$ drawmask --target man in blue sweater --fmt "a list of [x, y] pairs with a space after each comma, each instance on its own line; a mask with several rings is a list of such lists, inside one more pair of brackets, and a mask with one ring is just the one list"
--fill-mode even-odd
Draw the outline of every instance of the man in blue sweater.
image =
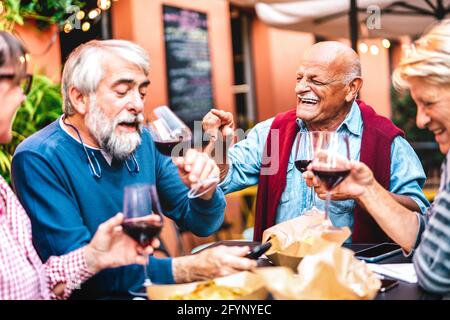
[[[12, 161], [12, 175], [14, 187], [32, 222], [34, 244], [42, 260], [47, 260], [50, 255], [62, 255], [83, 246], [89, 242], [100, 224], [122, 210], [124, 186], [137, 183], [156, 184], [164, 214], [176, 221], [180, 228], [189, 230], [200, 236], [207, 236], [218, 230], [223, 221], [225, 202], [223, 193], [214, 182], [199, 192], [212, 188], [198, 199], [188, 199], [187, 192], [198, 180], [219, 175], [219, 168], [209, 157], [190, 149], [185, 159], [177, 159], [175, 166], [170, 157], [159, 154], [147, 130], [142, 129], [144, 100], [147, 92], [149, 63], [147, 54], [142, 48], [127, 41], [115, 40], [101, 41], [92, 41], [77, 48], [67, 60], [62, 77], [62, 89], [64, 101], [64, 115], [59, 119], [24, 141], [17, 149]], [[150, 277], [154, 283], [188, 282], [248, 269], [255, 267], [255, 262], [243, 257], [249, 248], [222, 248], [205, 251], [195, 256], [162, 259], [150, 258]], [[142, 267], [135, 265], [102, 271], [73, 293], [72, 298], [99, 298], [126, 294], [130, 290], [139, 290], [144, 278]]]

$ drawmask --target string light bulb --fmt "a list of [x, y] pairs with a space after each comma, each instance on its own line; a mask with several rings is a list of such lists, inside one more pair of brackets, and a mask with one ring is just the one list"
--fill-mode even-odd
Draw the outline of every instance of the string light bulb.
[[[102, 11], [105, 11], [111, 8], [112, 2], [111, 0], [98, 0], [97, 5], [98, 7], [89, 11], [85, 11], [81, 10], [76, 13], [76, 17], [80, 22], [84, 21], [81, 26], [82, 31], [86, 32], [90, 30], [91, 26], [91, 23], [85, 20], [88, 18], [91, 20], [95, 20], [101, 15]], [[63, 31], [66, 33], [69, 33], [74, 30], [74, 26], [70, 22], [66, 22], [63, 27]], [[3, 7], [3, 1], [0, 0], [0, 13], [2, 13]], [[115, 2], [119, 0], [113, 0]]]
[[370, 47], [370, 51], [372, 55], [377, 55], [379, 54], [379, 50], [378, 46], [374, 45], [371, 45]]
[[81, 21], [85, 16], [85, 12], [82, 10], [81, 10], [77, 12], [76, 17], [77, 19]]
[[368, 45], [365, 43], [360, 43], [359, 46], [359, 51], [362, 53], [367, 53], [369, 48], [368, 49]]
[[97, 2], [97, 6], [102, 10], [108, 10], [111, 6], [111, 0], [98, 0]]
[[391, 45], [390, 41], [387, 39], [383, 39], [382, 42], [382, 46], [387, 49], [389, 49]]
[[87, 21], [83, 23], [82, 25], [82, 29], [85, 33], [86, 32], [90, 29], [90, 25], [91, 26], [89, 22], [87, 22]]
[[63, 28], [64, 32], [66, 33], [70, 33], [73, 29], [73, 28], [72, 24], [68, 23], [66, 23]]
[[98, 17], [101, 13], [101, 10], [98, 8], [94, 9], [91, 9], [93, 10], [89, 11], [88, 15], [89, 19], [93, 20]]

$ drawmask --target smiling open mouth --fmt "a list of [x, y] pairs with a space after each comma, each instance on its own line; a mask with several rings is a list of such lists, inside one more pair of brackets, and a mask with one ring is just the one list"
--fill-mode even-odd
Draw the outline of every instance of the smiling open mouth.
[[303, 104], [310, 105], [316, 105], [319, 101], [320, 100], [314, 97], [304, 97], [298, 96], [298, 100]]
[[446, 130], [442, 129], [437, 129], [439, 130], [434, 130], [432, 131], [434, 135], [440, 135], [441, 134]]
[[134, 122], [122, 122], [118, 123], [118, 126], [122, 126], [120, 127], [125, 128], [128, 130], [138, 130], [139, 126], [139, 124], [140, 123], [132, 121]]
[[302, 97], [301, 102], [305, 104], [313, 105], [318, 103], [318, 100], [312, 99], [303, 98]]

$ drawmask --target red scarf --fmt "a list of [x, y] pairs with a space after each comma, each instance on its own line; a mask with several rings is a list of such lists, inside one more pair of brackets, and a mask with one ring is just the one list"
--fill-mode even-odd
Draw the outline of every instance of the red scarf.
[[[261, 169], [275, 165], [279, 158], [278, 171], [272, 175], [260, 175], [259, 180], [254, 232], [254, 241], [261, 241], [263, 231], [275, 224], [277, 209], [281, 196], [286, 186], [286, 177], [288, 163], [298, 128], [296, 120], [296, 110], [292, 110], [276, 116], [271, 126], [266, 143], [262, 161], [263, 165]], [[390, 167], [391, 145], [394, 138], [399, 135], [404, 136], [403, 131], [398, 128], [388, 119], [379, 115], [368, 105], [362, 101], [356, 100], [361, 112], [364, 126], [362, 136], [360, 155], [360, 161], [366, 164], [373, 172], [376, 179], [385, 189], [389, 190], [390, 182]], [[352, 238], [353, 243], [379, 243], [389, 239], [370, 215], [357, 205], [354, 211], [354, 224]], [[277, 129], [280, 139], [278, 155], [267, 154], [271, 149], [272, 129]]]

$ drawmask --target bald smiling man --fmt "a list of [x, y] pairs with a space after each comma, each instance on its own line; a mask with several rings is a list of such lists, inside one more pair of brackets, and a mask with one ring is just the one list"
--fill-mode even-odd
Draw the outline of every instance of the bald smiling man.
[[[304, 53], [296, 74], [295, 92], [297, 107], [258, 124], [250, 131], [245, 139], [235, 144], [228, 150], [226, 163], [219, 163], [222, 181], [221, 187], [226, 194], [254, 185], [258, 185], [257, 207], [255, 220], [254, 239], [261, 240], [262, 232], [268, 227], [301, 215], [309, 205], [311, 197], [310, 190], [300, 172], [294, 167], [297, 132], [318, 131], [335, 131], [349, 135], [351, 159], [365, 162], [374, 172], [377, 179], [395, 200], [411, 210], [424, 213], [429, 204], [421, 190], [426, 177], [418, 157], [405, 139], [403, 132], [388, 119], [379, 115], [368, 104], [356, 99], [363, 84], [360, 60], [355, 51], [340, 42], [328, 41], [315, 44]], [[334, 226], [349, 226], [352, 230], [352, 236], [347, 242], [360, 243], [375, 243], [389, 240], [385, 233], [379, 228], [375, 222], [351, 196], [346, 194], [333, 194], [330, 212], [330, 218]], [[218, 136], [224, 137], [234, 132], [232, 113], [214, 109], [203, 118], [203, 129], [213, 137]], [[325, 189], [315, 188], [318, 195], [317, 208], [324, 210]]]

